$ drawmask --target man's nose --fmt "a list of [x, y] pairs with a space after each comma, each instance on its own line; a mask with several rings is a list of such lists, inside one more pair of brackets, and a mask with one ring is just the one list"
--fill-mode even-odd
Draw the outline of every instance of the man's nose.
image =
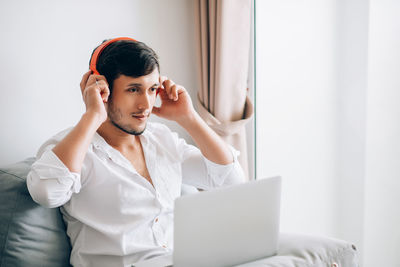
[[146, 110], [150, 108], [151, 101], [151, 97], [148, 94], [144, 93], [145, 94], [141, 94], [138, 104], [138, 109], [141, 110]]

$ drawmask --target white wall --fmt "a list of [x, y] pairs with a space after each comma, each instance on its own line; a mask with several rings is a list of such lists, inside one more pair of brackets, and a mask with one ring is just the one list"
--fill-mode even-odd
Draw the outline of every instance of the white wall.
[[[0, 126], [0, 165], [12, 163], [34, 155], [41, 143], [54, 134], [63, 129], [76, 124], [84, 110], [84, 105], [81, 99], [79, 84], [82, 75], [88, 68], [88, 61], [93, 48], [106, 38], [121, 36], [129, 36], [145, 42], [157, 52], [160, 58], [162, 73], [173, 79], [177, 83], [182, 84], [189, 91], [193, 98], [197, 89], [197, 65], [194, 49], [194, 24], [192, 12], [194, 5], [194, 1], [178, 0], [160, 1], [156, 0], [144, 1], [137, 0], [133, 1], [124, 0], [108, 1], [88, 0], [90, 1], [17, 0], [13, 1], [0, 1], [0, 30], [1, 34], [0, 65]], [[172, 128], [178, 128], [173, 123]], [[183, 136], [187, 136], [181, 131]]]
[[365, 267], [383, 266], [388, 267], [400, 266], [400, 210], [399, 206], [400, 198], [400, 96], [400, 2], [396, 0], [370, 0], [369, 47], [368, 87], [367, 110], [366, 174], [365, 193]]
[[399, 209], [400, 167], [400, 107], [398, 103], [400, 98], [400, 16], [400, 2], [395, 0], [308, 0], [256, 1], [256, 32], [257, 46], [256, 50], [257, 150], [257, 178], [279, 174], [283, 176], [282, 217], [281, 230], [328, 235], [347, 240], [356, 244], [362, 266], [370, 267], [377, 266], [393, 267], [400, 266], [400, 214]]
[[336, 139], [335, 186], [335, 209], [333, 213], [335, 217], [334, 235], [338, 238], [351, 241], [356, 245], [361, 257], [363, 252], [364, 230], [365, 164], [366, 120], [367, 78], [368, 48], [368, 21], [369, 13], [368, 0], [339, 0], [336, 12], [336, 47], [335, 52], [337, 60], [336, 69], [337, 90], [336, 109]]
[[282, 1], [267, 1], [261, 0], [256, 2], [256, 71], [257, 177], [262, 178], [279, 174], [283, 177], [281, 211], [281, 231], [307, 232], [334, 235], [335, 218], [331, 211], [335, 208], [335, 192], [331, 190], [335, 185], [336, 135], [336, 92], [335, 22], [336, 0]]

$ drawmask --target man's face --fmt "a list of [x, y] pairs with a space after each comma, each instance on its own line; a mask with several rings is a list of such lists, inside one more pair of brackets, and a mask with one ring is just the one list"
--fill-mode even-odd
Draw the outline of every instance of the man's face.
[[108, 117], [113, 125], [125, 132], [129, 134], [136, 135], [142, 134], [146, 127], [147, 120], [151, 112], [156, 99], [156, 92], [159, 85], [159, 75], [158, 70], [156, 67], [153, 72], [147, 75], [135, 78], [129, 76], [121, 75], [116, 79], [114, 81], [113, 85], [112, 96], [108, 104]]

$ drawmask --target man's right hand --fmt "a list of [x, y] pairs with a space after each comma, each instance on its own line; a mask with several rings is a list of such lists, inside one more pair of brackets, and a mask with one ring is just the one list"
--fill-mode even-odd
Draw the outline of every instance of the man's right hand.
[[90, 70], [83, 75], [80, 85], [83, 99], [86, 106], [86, 112], [75, 127], [52, 149], [55, 154], [71, 172], [80, 173], [82, 168], [83, 162], [90, 143], [99, 126], [107, 119], [107, 103], [110, 92], [106, 78], [101, 75], [93, 75]]
[[91, 73], [91, 69], [83, 75], [82, 80], [80, 84], [82, 96], [86, 107], [86, 113], [90, 113], [94, 115], [99, 118], [100, 122], [103, 123], [107, 118], [107, 103], [110, 92], [106, 78], [102, 75], [95, 75]]

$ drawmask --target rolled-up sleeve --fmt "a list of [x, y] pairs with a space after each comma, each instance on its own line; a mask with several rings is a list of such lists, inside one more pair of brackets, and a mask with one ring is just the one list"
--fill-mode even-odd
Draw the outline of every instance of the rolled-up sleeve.
[[34, 201], [43, 206], [50, 208], [58, 207], [69, 201], [73, 193], [79, 193], [81, 186], [81, 176], [77, 173], [71, 172], [55, 154], [51, 149], [54, 145], [45, 148], [44, 152], [38, 153], [38, 159], [31, 167], [31, 169], [27, 176], [27, 187]]
[[213, 181], [215, 186], [228, 185], [236, 184], [244, 182], [244, 173], [240, 164], [239, 165], [238, 157], [240, 154], [240, 152], [236, 150], [231, 146], [229, 147], [233, 156], [233, 162], [227, 165], [223, 165], [217, 164], [211, 161], [204, 157], [204, 160], [206, 164], [208, 172], [208, 176], [210, 177], [211, 181]]
[[202, 155], [201, 151], [198, 148], [192, 147], [186, 150], [182, 166], [182, 171], [183, 183], [195, 186], [195, 187], [207, 190], [217, 187], [242, 183], [245, 181], [244, 173], [239, 163], [238, 158], [240, 152], [236, 150], [231, 146], [229, 146], [233, 157], [233, 162], [229, 164], [223, 165], [212, 162]]

